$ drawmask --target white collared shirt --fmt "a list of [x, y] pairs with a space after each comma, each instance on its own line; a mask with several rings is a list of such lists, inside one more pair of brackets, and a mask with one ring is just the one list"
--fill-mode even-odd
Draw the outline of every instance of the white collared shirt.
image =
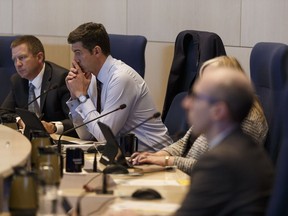
[[[35, 88], [34, 89], [35, 97], [37, 97], [41, 94], [41, 89], [43, 77], [45, 69], [45, 64], [44, 62], [43, 67], [38, 75], [31, 81], [29, 81], [29, 85], [31, 83], [33, 84]], [[37, 102], [40, 108], [40, 98], [38, 98], [37, 101]]]
[[[153, 115], [157, 111], [146, 83], [138, 73], [130, 67], [121, 61], [108, 56], [99, 73], [97, 79], [102, 82], [101, 107], [103, 111], [101, 114], [96, 111], [97, 103], [97, 86], [96, 78], [93, 74], [88, 90], [88, 94], [90, 98], [84, 103], [79, 104], [77, 100], [70, 100], [67, 102], [74, 125], [76, 126], [93, 119], [101, 115], [117, 108], [122, 104], [128, 105], [125, 109], [117, 111], [98, 120], [110, 126], [113, 132], [116, 136], [124, 133]], [[167, 129], [160, 118], [157, 118], [149, 121], [141, 126], [132, 131], [138, 138], [139, 142], [139, 151], [157, 151], [171, 144], [172, 140], [168, 135]], [[98, 126], [97, 121], [93, 121], [86, 126], [76, 130], [81, 139], [92, 139], [94, 137], [99, 141], [105, 140]]]

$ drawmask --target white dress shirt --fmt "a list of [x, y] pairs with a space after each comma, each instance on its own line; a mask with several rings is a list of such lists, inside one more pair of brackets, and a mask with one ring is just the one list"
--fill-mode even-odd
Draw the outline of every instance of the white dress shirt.
[[[121, 61], [108, 56], [97, 77], [102, 84], [101, 103], [101, 113], [96, 112], [97, 100], [97, 89], [96, 78], [93, 74], [88, 90], [89, 99], [84, 103], [79, 104], [78, 100], [69, 100], [67, 102], [74, 125], [76, 126], [88, 121], [117, 108], [122, 104], [128, 105], [125, 109], [117, 111], [98, 120], [110, 126], [115, 136], [124, 133], [153, 115], [157, 111], [146, 83], [138, 73], [130, 67]], [[160, 118], [149, 121], [132, 131], [139, 139], [138, 151], [157, 151], [172, 143], [172, 139], [168, 136], [167, 129]], [[94, 137], [99, 141], [105, 140], [98, 126], [97, 121], [93, 121], [85, 126], [76, 130], [81, 139], [92, 139]]]

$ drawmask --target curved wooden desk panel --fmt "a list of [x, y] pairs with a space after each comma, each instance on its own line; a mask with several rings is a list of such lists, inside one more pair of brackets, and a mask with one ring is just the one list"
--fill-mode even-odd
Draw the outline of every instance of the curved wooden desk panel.
[[2, 178], [11, 175], [13, 171], [13, 167], [16, 166], [20, 165], [24, 165], [28, 159], [31, 151], [31, 144], [29, 140], [24, 136], [20, 133], [6, 126], [2, 125], [0, 125], [0, 175]]

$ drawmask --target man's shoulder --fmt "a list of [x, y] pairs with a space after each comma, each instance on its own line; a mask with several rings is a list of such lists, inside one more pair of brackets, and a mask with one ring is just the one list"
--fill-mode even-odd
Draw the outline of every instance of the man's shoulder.
[[26, 82], [26, 79], [19, 77], [21, 76], [17, 73], [16, 73], [12, 75], [10, 79], [13, 85], [15, 83]]
[[57, 71], [57, 73], [68, 73], [68, 69], [65, 68], [55, 63], [49, 61], [45, 61], [46, 69], [44, 70], [51, 70], [53, 73], [53, 71]]

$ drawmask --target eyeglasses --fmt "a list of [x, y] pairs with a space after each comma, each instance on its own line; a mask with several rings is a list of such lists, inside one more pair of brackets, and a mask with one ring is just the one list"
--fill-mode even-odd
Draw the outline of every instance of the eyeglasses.
[[214, 98], [210, 96], [194, 92], [195, 91], [191, 91], [190, 93], [189, 91], [189, 95], [192, 99], [201, 100], [207, 101], [209, 104], [213, 104], [219, 101], [219, 99]]

